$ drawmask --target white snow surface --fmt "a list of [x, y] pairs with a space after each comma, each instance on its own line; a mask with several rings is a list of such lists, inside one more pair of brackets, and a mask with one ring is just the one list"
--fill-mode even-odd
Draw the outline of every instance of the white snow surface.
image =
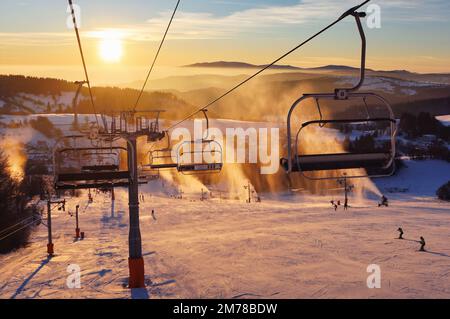
[[[344, 212], [341, 207], [335, 213], [329, 202], [332, 198], [315, 196], [305, 193], [289, 196], [281, 194], [263, 197], [262, 203], [246, 203], [242, 201], [212, 199], [200, 201], [200, 193], [185, 194], [185, 199], [175, 199], [168, 196], [170, 185], [161, 186], [161, 180], [140, 188], [145, 200], [141, 202], [141, 228], [147, 287], [143, 289], [131, 290], [127, 288], [128, 268], [128, 199], [126, 189], [116, 189], [116, 216], [111, 218], [111, 200], [106, 194], [95, 195], [94, 203], [88, 206], [86, 192], [79, 198], [67, 198], [67, 209], [72, 212], [77, 204], [81, 205], [80, 216], [81, 231], [86, 232], [86, 240], [74, 241], [75, 219], [66, 212], [53, 211], [53, 235], [56, 255], [49, 260], [46, 255], [47, 229], [41, 224], [33, 232], [28, 246], [6, 255], [0, 255], [0, 298], [34, 298], [41, 299], [60, 298], [271, 298], [450, 298], [450, 204], [436, 199], [435, 190], [450, 179], [450, 164], [442, 161], [406, 161], [407, 166], [394, 177], [376, 180], [377, 187], [390, 198], [389, 208], [378, 208], [376, 200], [362, 200], [350, 199], [350, 211]], [[377, 263], [381, 268], [381, 289], [367, 288], [367, 266]], [[74, 264], [79, 265], [81, 270], [81, 289], [69, 289], [66, 284], [68, 276], [67, 267]], [[50, 118], [61, 126], [70, 123], [71, 116], [54, 116]], [[420, 235], [427, 240], [427, 252], [418, 252]], [[406, 240], [397, 240], [397, 227], [403, 227]], [[214, 121], [214, 126], [225, 127], [232, 123]], [[156, 221], [150, 216], [153, 209], [156, 214]], [[13, 118], [4, 116], [4, 123]]]
[[[33, 233], [30, 246], [0, 257], [0, 298], [254, 298], [450, 298], [450, 205], [430, 197], [411, 197], [407, 200], [391, 199], [389, 208], [378, 208], [375, 201], [356, 203], [348, 212], [332, 210], [327, 198], [301, 195], [249, 204], [237, 201], [208, 200], [203, 202], [193, 198], [180, 200], [147, 193], [141, 205], [141, 227], [147, 284], [147, 288], [132, 290], [126, 288], [128, 273], [128, 236], [127, 192], [119, 189], [116, 193], [116, 217], [110, 217], [110, 199], [105, 195], [96, 195], [92, 205], [86, 206], [87, 196], [68, 199], [67, 208], [72, 212], [77, 204], [82, 205], [80, 216], [81, 230], [86, 232], [86, 240], [74, 241], [75, 220], [66, 213], [55, 211], [53, 215], [53, 230], [56, 256], [51, 259], [46, 258], [46, 228], [41, 226]], [[65, 283], [68, 277], [67, 266], [77, 264], [81, 269], [81, 289], [68, 289]], [[367, 288], [367, 267], [372, 264], [381, 266], [381, 289]], [[420, 235], [426, 238], [428, 252], [418, 252]], [[395, 240], [397, 227], [403, 227], [406, 240]], [[155, 209], [156, 221], [151, 217], [151, 209]]]

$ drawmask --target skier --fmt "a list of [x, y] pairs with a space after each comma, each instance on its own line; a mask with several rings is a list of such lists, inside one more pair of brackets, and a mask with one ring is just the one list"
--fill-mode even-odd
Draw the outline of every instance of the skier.
[[402, 228], [400, 226], [398, 229], [399, 234], [399, 238], [397, 239], [403, 239], [403, 235], [404, 233]]
[[420, 238], [420, 242], [418, 242], [422, 245], [421, 246], [419, 251], [424, 252], [426, 251], [424, 247], [425, 247], [426, 243], [424, 238], [421, 236]]
[[335, 200], [331, 200], [331, 203], [335, 211], [337, 211], [338, 205], [333, 201]]
[[381, 202], [378, 204], [378, 208], [379, 207], [383, 206], [388, 207], [388, 201], [387, 197], [383, 195], [381, 198]]

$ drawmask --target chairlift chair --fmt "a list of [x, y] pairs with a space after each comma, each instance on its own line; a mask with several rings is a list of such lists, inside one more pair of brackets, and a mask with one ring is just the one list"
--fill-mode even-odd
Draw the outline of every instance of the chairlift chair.
[[[207, 115], [207, 111], [206, 109], [202, 111], [206, 120], [206, 129], [205, 133], [206, 135], [199, 140], [191, 140], [180, 144], [177, 153], [177, 171], [186, 175], [201, 174], [220, 173], [223, 167], [223, 149], [220, 143], [209, 137], [209, 119]], [[206, 162], [204, 156], [209, 153], [213, 157], [211, 162]], [[183, 151], [187, 145], [188, 151]], [[205, 151], [206, 147], [210, 150]]]
[[[102, 188], [121, 187], [129, 185], [130, 175], [129, 170], [120, 170], [120, 154], [122, 151], [127, 152], [127, 148], [112, 145], [105, 147], [67, 147], [59, 148], [56, 146], [54, 150], [53, 170], [54, 174], [54, 185], [56, 190], [70, 190], [79, 189]], [[96, 155], [101, 155], [117, 156], [112, 163], [95, 163]], [[88, 155], [92, 158], [91, 162], [83, 165], [79, 155]], [[62, 167], [62, 162], [69, 166], [70, 167]], [[73, 161], [63, 161], [68, 158]]]
[[[347, 178], [381, 177], [393, 175], [395, 168], [395, 156], [397, 123], [392, 108], [388, 101], [379, 95], [374, 93], [355, 92], [363, 85], [365, 74], [366, 40], [361, 20], [365, 13], [354, 12], [350, 14], [355, 18], [362, 43], [361, 66], [359, 83], [353, 88], [336, 89], [334, 93], [305, 94], [292, 105], [287, 118], [287, 133], [288, 157], [281, 159], [281, 164], [288, 174], [294, 172], [299, 172], [308, 179], [315, 180], [327, 180], [339, 178], [331, 176], [317, 177], [307, 172], [356, 169], [365, 169], [367, 173], [358, 173], [346, 174]], [[373, 124], [386, 123], [389, 128], [389, 150], [374, 150], [370, 152], [353, 152], [310, 154], [299, 153], [299, 138], [306, 128], [315, 125], [322, 129], [328, 125], [335, 125], [364, 124], [362, 123]], [[333, 101], [361, 101], [366, 108], [367, 118], [324, 119], [320, 104], [322, 100]], [[320, 119], [301, 123], [300, 127], [295, 137], [295, 144], [292, 144], [293, 138], [292, 129], [292, 115], [294, 110], [308, 100], [316, 103]], [[387, 116], [375, 118], [370, 115], [367, 102], [368, 98], [380, 102], [387, 112]]]
[[158, 175], [159, 177], [159, 171], [167, 169], [173, 169], [177, 168], [177, 164], [172, 162], [173, 157], [172, 155], [173, 151], [171, 147], [170, 138], [167, 131], [163, 133], [167, 139], [167, 146], [163, 148], [159, 149], [150, 150], [148, 153], [149, 162], [150, 164], [142, 166], [144, 170], [152, 172], [158, 171]]

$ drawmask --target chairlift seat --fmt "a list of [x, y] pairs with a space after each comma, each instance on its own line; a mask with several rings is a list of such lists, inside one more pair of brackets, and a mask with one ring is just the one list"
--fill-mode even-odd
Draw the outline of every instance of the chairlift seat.
[[[389, 162], [392, 156], [390, 153], [378, 152], [374, 152], [372, 153], [340, 153], [332, 154], [306, 155], [296, 156], [293, 161], [293, 171], [297, 172], [302, 171], [302, 172], [321, 171], [329, 170], [352, 169], [371, 169], [385, 167]], [[283, 161], [282, 164], [286, 170], [287, 168], [287, 161]]]
[[130, 178], [130, 172], [126, 171], [120, 171], [118, 172], [91, 172], [77, 173], [59, 174], [55, 177], [57, 177], [56, 182], [72, 182], [93, 181], [110, 181], [128, 179]]
[[207, 172], [211, 171], [212, 172], [217, 171], [221, 171], [223, 167], [223, 163], [215, 163], [211, 164], [182, 164], [178, 165], [177, 170], [180, 172]]
[[[178, 172], [186, 174], [191, 173], [191, 174], [214, 173], [218, 173], [222, 170], [223, 166], [223, 155], [222, 148], [221, 144], [214, 140], [205, 138], [200, 140], [187, 141], [181, 144], [177, 152], [177, 168]], [[202, 162], [198, 163], [192, 162], [183, 162], [182, 157], [187, 154], [191, 156], [195, 156], [197, 154], [202, 154], [202, 156], [208, 153], [213, 154], [217, 154], [220, 156], [220, 160], [216, 162], [212, 163], [208, 163]], [[186, 144], [201, 144], [203, 149], [199, 150], [196, 149], [185, 152], [183, 151], [182, 146]], [[204, 151], [204, 145], [216, 145], [218, 149], [211, 149], [208, 151]]]
[[107, 182], [85, 183], [56, 183], [55, 185], [55, 189], [58, 190], [71, 190], [92, 189], [105, 189], [116, 187], [127, 187], [129, 186], [129, 182], [122, 181], [124, 182]]
[[173, 169], [178, 167], [179, 166], [175, 163], [170, 163], [166, 164], [153, 164], [149, 165], [150, 168], [154, 170], [167, 169]]
[[82, 169], [83, 172], [94, 172], [111, 171], [117, 171], [119, 170], [119, 166], [117, 165], [94, 165], [90, 166], [83, 166]]

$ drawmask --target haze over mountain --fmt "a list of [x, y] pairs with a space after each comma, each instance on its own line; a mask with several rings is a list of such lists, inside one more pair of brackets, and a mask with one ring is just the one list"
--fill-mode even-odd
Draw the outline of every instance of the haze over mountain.
[[[265, 67], [268, 65], [259, 65], [243, 62], [218, 61], [214, 62], [203, 62], [187, 65], [183, 67], [198, 68], [229, 68], [252, 69], [260, 69]], [[341, 65], [330, 65], [318, 67], [309, 68], [305, 68], [289, 65], [273, 65], [270, 69], [277, 70], [291, 70], [295, 71], [304, 70], [327, 70], [331, 71], [338, 70], [342, 71], [345, 70], [354, 70], [358, 68]]]
[[[259, 65], [245, 62], [235, 61], [216, 61], [212, 62], [201, 62], [183, 66], [185, 68], [205, 68], [228, 69], [260, 69], [266, 67], [268, 64]], [[276, 64], [271, 67], [270, 70], [301, 71], [318, 71], [341, 72], [351, 72], [358, 71], [360, 67], [353, 67], [345, 65], [333, 65], [333, 64], [315, 67], [302, 67], [290, 65], [282, 65]], [[366, 68], [366, 72], [382, 73], [387, 75], [410, 76], [420, 76], [437, 77], [439, 76], [446, 77], [450, 76], [450, 73], [418, 73], [405, 70], [377, 70]]]

